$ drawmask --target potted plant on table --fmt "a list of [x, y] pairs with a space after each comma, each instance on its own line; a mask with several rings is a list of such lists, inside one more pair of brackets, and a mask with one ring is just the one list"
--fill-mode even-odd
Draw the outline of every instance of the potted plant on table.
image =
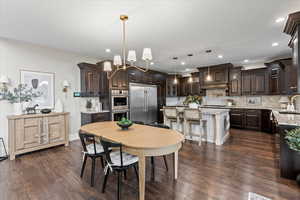
[[[290, 149], [296, 153], [296, 154], [300, 155], [300, 128], [297, 128], [287, 131], [286, 132], [285, 138], [288, 145]], [[298, 174], [296, 178], [296, 182], [300, 185], [300, 174]]]
[[2, 96], [1, 100], [7, 100], [9, 103], [13, 104], [14, 110], [14, 114], [18, 115], [21, 114], [22, 114], [22, 103], [28, 102], [32, 101], [33, 98], [36, 98], [42, 95], [42, 93], [40, 92], [33, 92], [33, 90], [32, 88], [28, 89], [26, 84], [19, 84], [18, 86], [11, 91], [8, 90], [3, 93]]
[[191, 95], [187, 96], [183, 103], [184, 105], [188, 105], [190, 107], [188, 108], [193, 108], [197, 109], [202, 102], [202, 97], [197, 95]]

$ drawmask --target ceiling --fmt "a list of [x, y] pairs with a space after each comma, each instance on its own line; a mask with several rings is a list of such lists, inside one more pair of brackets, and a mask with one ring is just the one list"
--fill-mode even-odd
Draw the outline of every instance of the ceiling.
[[[28, 0], [24, 1], [16, 0], [0, 0], [0, 37], [13, 39], [70, 51], [103, 59], [112, 58], [114, 54], [120, 54], [121, 44], [121, 24], [119, 20], [119, 14], [128, 14], [127, 33], [128, 48], [137, 50], [137, 56], [140, 61], [143, 47], [152, 47], [154, 65], [150, 68], [167, 72], [177, 72], [208, 65], [231, 62], [237, 65], [244, 65], [243, 60], [248, 59], [250, 64], [269, 60], [278, 57], [290, 56], [291, 51], [287, 45], [290, 37], [282, 33], [285, 22], [278, 23], [274, 21], [281, 16], [286, 18], [289, 13], [300, 10], [300, 0], [294, 0], [200, 0], [92, 0]], [[280, 46], [272, 47], [273, 42], [278, 42]], [[209, 49], [213, 50], [209, 55], [204, 51]], [[190, 59], [186, 56], [190, 53], [195, 54]], [[111, 49], [111, 53], [105, 53], [106, 48]], [[174, 56], [179, 57], [177, 61], [171, 60]], [[219, 54], [223, 55], [223, 59], [217, 58]], [[183, 60], [187, 64], [183, 66], [180, 64]], [[137, 63], [143, 66], [143, 61]]]

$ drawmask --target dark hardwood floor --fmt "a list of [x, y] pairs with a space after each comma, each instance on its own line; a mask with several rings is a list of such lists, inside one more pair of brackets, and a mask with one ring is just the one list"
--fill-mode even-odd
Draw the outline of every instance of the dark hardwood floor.
[[[185, 143], [179, 155], [179, 177], [177, 181], [172, 180], [171, 170], [167, 174], [162, 158], [156, 158], [156, 174], [155, 181], [151, 181], [150, 160], [147, 164], [146, 200], [248, 200], [248, 192], [254, 192], [275, 200], [300, 200], [300, 188], [293, 182], [279, 177], [278, 160], [278, 150], [275, 137], [264, 133], [232, 129], [230, 138], [225, 145], [218, 147], [205, 143], [200, 147], [195, 144]], [[79, 141], [70, 142], [70, 147], [58, 147], [21, 156], [14, 161], [7, 160], [0, 163], [0, 200], [7, 200], [75, 200], [79, 199], [92, 200], [115, 200], [117, 190], [116, 177], [109, 177], [106, 193], [102, 195], [101, 190], [103, 174], [100, 161], [97, 164], [97, 170], [94, 189], [90, 187], [90, 172], [91, 162], [88, 161], [84, 177], [80, 178], [80, 171], [82, 155]], [[133, 170], [128, 172], [127, 179], [123, 181], [122, 200], [133, 200], [138, 199], [138, 185]], [[171, 167], [171, 159], [169, 155], [168, 160]]]

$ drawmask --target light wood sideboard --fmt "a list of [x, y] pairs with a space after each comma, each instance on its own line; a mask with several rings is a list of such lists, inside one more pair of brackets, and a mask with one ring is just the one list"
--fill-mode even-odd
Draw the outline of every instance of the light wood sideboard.
[[10, 160], [14, 160], [16, 155], [30, 152], [55, 146], [65, 144], [63, 145], [68, 146], [69, 142], [69, 113], [64, 112], [62, 113], [36, 114], [28, 115], [14, 115], [8, 116], [9, 142], [9, 146]]

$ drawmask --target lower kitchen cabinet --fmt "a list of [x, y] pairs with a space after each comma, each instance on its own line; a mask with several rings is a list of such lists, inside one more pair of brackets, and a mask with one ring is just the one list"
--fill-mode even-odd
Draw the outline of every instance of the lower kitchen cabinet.
[[30, 152], [54, 146], [63, 144], [68, 145], [69, 137], [69, 113], [52, 113], [48, 114], [42, 114], [24, 115], [20, 115], [8, 116], [9, 130], [9, 147], [10, 159], [14, 160], [16, 155]]
[[81, 113], [81, 125], [83, 125], [96, 122], [109, 121], [111, 120], [110, 112], [93, 113], [88, 113], [89, 112], [85, 113]]
[[237, 128], [244, 129], [261, 131], [265, 132], [272, 133], [273, 130], [271, 116], [270, 118], [271, 111], [266, 109], [231, 109], [230, 114], [230, 124], [232, 128]]

